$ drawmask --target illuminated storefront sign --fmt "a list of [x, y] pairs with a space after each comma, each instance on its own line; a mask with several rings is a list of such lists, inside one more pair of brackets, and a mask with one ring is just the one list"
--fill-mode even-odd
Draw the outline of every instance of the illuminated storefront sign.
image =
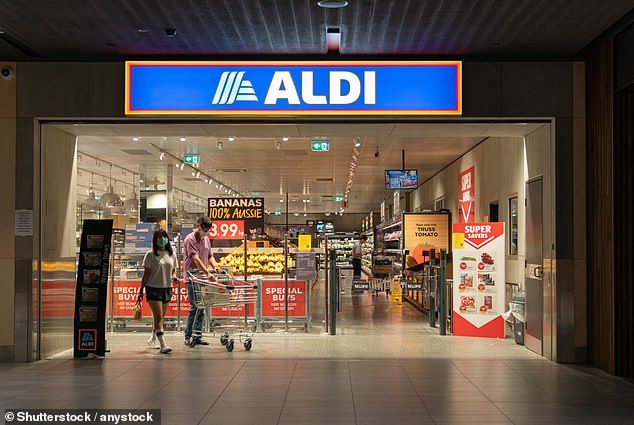
[[460, 115], [462, 111], [461, 61], [428, 62], [414, 61], [367, 62], [167, 62], [126, 61], [126, 75], [125, 112], [129, 115], [310, 115], [329, 114], [350, 115], [354, 114], [371, 115], [403, 114], [414, 115]]

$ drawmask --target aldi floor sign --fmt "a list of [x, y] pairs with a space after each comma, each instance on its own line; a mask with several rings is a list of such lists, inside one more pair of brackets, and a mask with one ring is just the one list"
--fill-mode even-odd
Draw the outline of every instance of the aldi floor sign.
[[453, 223], [453, 254], [454, 262], [453, 310], [454, 335], [499, 338], [504, 338], [504, 321], [501, 315], [504, 311], [505, 283], [505, 223], [501, 222], [493, 223]]

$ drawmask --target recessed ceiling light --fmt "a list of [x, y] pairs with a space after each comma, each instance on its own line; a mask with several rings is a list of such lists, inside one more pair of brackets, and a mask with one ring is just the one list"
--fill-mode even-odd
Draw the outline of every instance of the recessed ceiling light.
[[236, 139], [234, 137], [228, 137], [228, 141], [232, 142]]
[[349, 4], [348, 1], [342, 0], [321, 0], [317, 2], [318, 6], [325, 8], [333, 9], [346, 7]]
[[147, 33], [150, 31], [147, 29], [141, 29], [143, 28], [135, 30], [138, 32], [136, 33]]
[[184, 137], [180, 137], [180, 141], [183, 142], [187, 141], [186, 140], [186, 138]]
[[131, 139], [135, 142], [138, 142], [140, 140], [139, 137], [134, 137]]
[[287, 137], [282, 137], [282, 141], [284, 141], [285, 142], [289, 140], [289, 138]]

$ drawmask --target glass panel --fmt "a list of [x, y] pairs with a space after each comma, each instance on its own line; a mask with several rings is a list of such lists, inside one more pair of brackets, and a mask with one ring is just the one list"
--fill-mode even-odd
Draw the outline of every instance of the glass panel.
[[509, 255], [518, 255], [518, 198], [514, 197], [509, 199]]

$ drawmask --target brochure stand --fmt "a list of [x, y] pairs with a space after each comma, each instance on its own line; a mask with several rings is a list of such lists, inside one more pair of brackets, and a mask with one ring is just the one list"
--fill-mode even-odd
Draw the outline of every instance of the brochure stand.
[[105, 356], [105, 327], [109, 264], [113, 226], [113, 220], [85, 220], [83, 226], [78, 266], [75, 303], [74, 326], [74, 357], [86, 357], [91, 353], [98, 356]]

